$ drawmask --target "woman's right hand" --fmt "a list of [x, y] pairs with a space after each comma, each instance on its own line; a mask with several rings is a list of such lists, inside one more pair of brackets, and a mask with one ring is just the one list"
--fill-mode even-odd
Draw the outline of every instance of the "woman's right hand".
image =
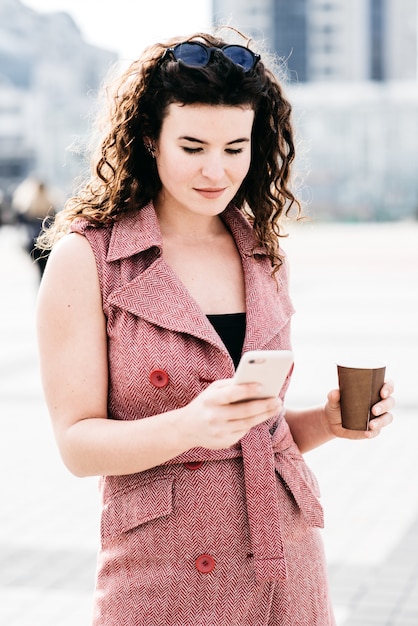
[[281, 399], [275, 397], [260, 399], [253, 399], [259, 387], [257, 383], [243, 384], [231, 384], [231, 379], [215, 381], [186, 406], [180, 410], [182, 414], [179, 425], [185, 440], [190, 443], [190, 447], [202, 447], [215, 450], [229, 447], [236, 443], [253, 427], [278, 414], [282, 406]]

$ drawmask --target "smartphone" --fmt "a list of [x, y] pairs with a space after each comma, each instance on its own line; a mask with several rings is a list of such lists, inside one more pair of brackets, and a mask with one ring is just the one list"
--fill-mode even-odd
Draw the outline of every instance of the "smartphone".
[[294, 359], [292, 351], [288, 350], [257, 350], [255, 351], [249, 351], [243, 354], [232, 380], [235, 384], [250, 383], [260, 383], [262, 387], [256, 397], [258, 398], [275, 397], [279, 395], [286, 378], [292, 368]]

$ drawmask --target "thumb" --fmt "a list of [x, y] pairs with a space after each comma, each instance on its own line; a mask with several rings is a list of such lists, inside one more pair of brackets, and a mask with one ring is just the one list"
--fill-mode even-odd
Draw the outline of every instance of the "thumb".
[[331, 428], [341, 427], [340, 397], [340, 392], [337, 388], [328, 393], [327, 398], [327, 403], [325, 407], [325, 415], [327, 416], [328, 422]]
[[340, 405], [340, 393], [339, 389], [335, 389], [331, 391], [330, 391], [327, 396], [329, 408], [332, 410], [336, 410], [339, 409]]

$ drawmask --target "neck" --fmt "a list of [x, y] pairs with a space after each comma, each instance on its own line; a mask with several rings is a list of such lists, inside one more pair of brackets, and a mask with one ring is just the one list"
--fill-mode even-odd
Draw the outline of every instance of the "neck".
[[160, 206], [156, 205], [155, 208], [161, 230], [162, 236], [192, 242], [202, 240], [207, 240], [213, 237], [216, 237], [225, 232], [225, 227], [219, 215], [209, 216], [190, 213], [185, 214], [172, 208], [166, 210]]

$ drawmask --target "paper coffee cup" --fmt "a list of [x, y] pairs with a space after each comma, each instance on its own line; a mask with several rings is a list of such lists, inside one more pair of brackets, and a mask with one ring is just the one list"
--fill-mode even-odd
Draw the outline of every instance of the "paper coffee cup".
[[384, 383], [386, 366], [385, 362], [376, 360], [369, 360], [357, 362], [337, 362], [338, 378], [339, 382], [342, 425], [345, 428], [353, 430], [368, 430], [369, 422], [373, 417], [371, 410], [372, 406], [380, 400], [380, 391]]

